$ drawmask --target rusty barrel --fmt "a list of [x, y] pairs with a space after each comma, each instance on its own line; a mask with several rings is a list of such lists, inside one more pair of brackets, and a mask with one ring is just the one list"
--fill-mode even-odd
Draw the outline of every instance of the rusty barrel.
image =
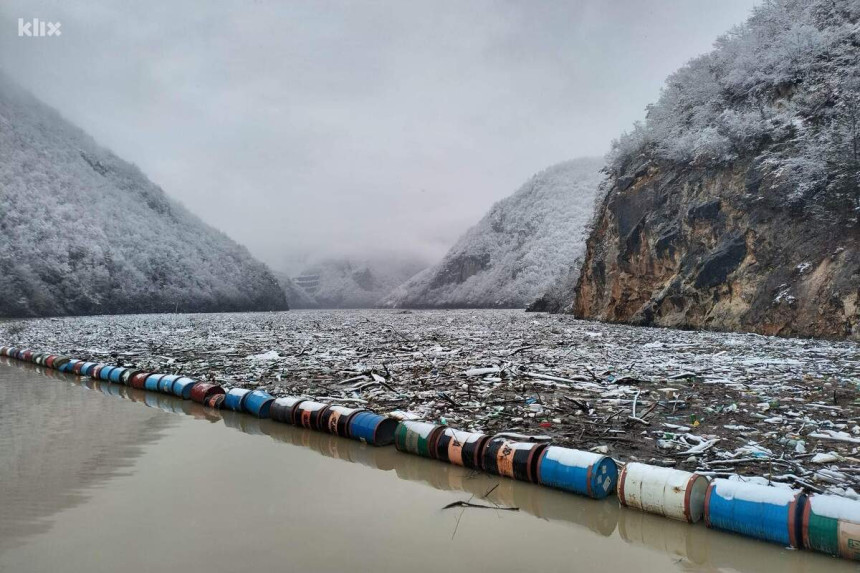
[[482, 469], [482, 450], [491, 437], [481, 433], [475, 433], [458, 430], [446, 427], [436, 442], [436, 458], [457, 465], [473, 469]]
[[153, 392], [157, 392], [159, 387], [160, 379], [167, 375], [163, 374], [158, 374], [154, 373], [149, 375], [146, 379], [144, 385], [144, 389]]
[[809, 496], [803, 510], [802, 519], [802, 536], [803, 544], [806, 548], [851, 560], [860, 560], [860, 501], [839, 496], [814, 494]]
[[275, 399], [274, 396], [263, 390], [254, 390], [247, 395], [242, 406], [245, 410], [258, 418], [269, 418], [271, 406]]
[[55, 368], [54, 362], [59, 358], [59, 357], [55, 355], [48, 355], [45, 359], [44, 364], [49, 368]]
[[238, 412], [242, 412], [243, 408], [243, 404], [246, 397], [252, 391], [242, 388], [234, 388], [226, 392], [222, 408]]
[[171, 391], [174, 395], [187, 400], [191, 398], [191, 393], [198, 382], [188, 377], [180, 377], [174, 381]]
[[488, 441], [483, 454], [483, 469], [491, 474], [504, 476], [523, 481], [536, 483], [538, 476], [538, 463], [541, 455], [547, 447], [547, 443], [522, 442], [512, 441], [502, 437], [493, 437]]
[[222, 393], [217, 393], [211, 395], [204, 400], [204, 405], [214, 409], [221, 409], [225, 400], [226, 394]]
[[538, 463], [537, 483], [602, 500], [615, 490], [618, 477], [618, 471], [616, 463], [610, 457], [599, 454], [555, 446], [548, 446], [540, 456]]
[[398, 422], [392, 418], [386, 417], [364, 410], [356, 413], [350, 418], [349, 429], [349, 437], [374, 446], [386, 446], [394, 442], [395, 431], [398, 426]]
[[130, 381], [133, 376], [141, 372], [142, 371], [137, 369], [127, 368], [122, 374], [120, 378], [120, 383], [126, 386], [130, 386]]
[[621, 472], [618, 483], [618, 497], [622, 505], [674, 519], [695, 523], [702, 518], [704, 511], [704, 501], [709, 481], [703, 476], [685, 471], [632, 462], [626, 465]]
[[290, 424], [295, 424], [294, 417], [296, 407], [305, 400], [297, 397], [280, 397], [275, 400], [271, 406], [270, 411], [270, 418], [275, 421]]
[[195, 402], [204, 404], [209, 397], [218, 394], [225, 394], [224, 389], [219, 385], [212, 383], [200, 382], [191, 389], [190, 399]]
[[709, 485], [705, 499], [704, 519], [708, 527], [737, 533], [747, 536], [796, 548], [800, 546], [802, 510], [807, 497], [801, 491], [761, 484], [724, 479], [716, 479]]
[[129, 381], [129, 385], [133, 388], [142, 390], [145, 389], [145, 380], [152, 374], [144, 372], [139, 372], [132, 376]]
[[306, 400], [297, 404], [293, 417], [295, 425], [314, 430], [322, 430], [320, 423], [321, 415], [330, 407], [328, 404]]
[[444, 431], [445, 427], [424, 422], [412, 421], [402, 421], [397, 426], [395, 433], [395, 445], [398, 450], [419, 455], [423, 457], [436, 458], [436, 453], [435, 444], [439, 437]]
[[354, 409], [338, 405], [333, 405], [321, 413], [320, 418], [320, 430], [343, 437], [349, 437], [350, 420], [360, 412], [365, 410], [359, 408]]

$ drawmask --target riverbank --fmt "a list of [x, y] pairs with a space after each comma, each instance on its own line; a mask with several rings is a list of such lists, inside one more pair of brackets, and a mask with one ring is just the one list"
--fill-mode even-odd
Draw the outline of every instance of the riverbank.
[[508, 311], [306, 311], [281, 313], [186, 315], [144, 315], [50, 319], [11, 322], [0, 325], [0, 339], [7, 343], [103, 362], [120, 363], [149, 371], [171, 372], [222, 384], [265, 389], [275, 395], [303, 395], [328, 402], [364, 406], [382, 413], [400, 411], [416, 418], [487, 433], [506, 431], [549, 435], [560, 445], [603, 451], [623, 461], [636, 460], [714, 475], [747, 474], [853, 497], [860, 491], [860, 347], [855, 343], [773, 338], [754, 335], [679, 331], [582, 322], [569, 317]]

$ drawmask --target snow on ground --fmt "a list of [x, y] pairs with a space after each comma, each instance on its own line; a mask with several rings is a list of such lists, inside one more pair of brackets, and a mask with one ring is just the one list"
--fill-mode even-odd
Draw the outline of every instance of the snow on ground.
[[408, 411], [420, 419], [491, 433], [510, 431], [551, 435], [558, 444], [607, 452], [619, 458], [728, 475], [735, 472], [770, 476], [774, 480], [842, 493], [847, 488], [860, 489], [860, 356], [856, 343], [777, 338], [746, 334], [679, 331], [584, 322], [562, 315], [528, 314], [521, 311], [489, 310], [427, 311], [363, 310], [359, 311], [294, 311], [285, 313], [136, 315], [43, 319], [0, 323], [0, 345], [15, 345], [156, 371], [180, 373], [229, 385], [267, 388], [273, 394], [303, 395], [327, 401], [368, 407], [381, 412]]

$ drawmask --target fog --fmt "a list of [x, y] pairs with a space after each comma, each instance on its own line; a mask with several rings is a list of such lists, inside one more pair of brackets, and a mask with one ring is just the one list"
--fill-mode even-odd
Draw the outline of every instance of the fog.
[[[431, 261], [439, 256], [496, 201], [512, 193], [528, 176], [554, 163], [574, 157], [599, 155], [655, 101], [665, 77], [688, 59], [708, 50], [716, 37], [744, 20], [754, 0], [507, 2], [229, 2], [4, 0], [0, 7], [0, 68], [122, 157], [137, 164], [155, 182], [214, 227], [223, 230], [275, 269], [296, 270], [303, 261], [325, 255], [400, 255]], [[18, 37], [18, 18], [61, 22], [61, 37]]]

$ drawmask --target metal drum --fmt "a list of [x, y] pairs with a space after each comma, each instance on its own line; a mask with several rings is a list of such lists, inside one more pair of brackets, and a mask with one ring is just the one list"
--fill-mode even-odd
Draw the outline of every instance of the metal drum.
[[293, 417], [295, 425], [315, 430], [320, 430], [320, 419], [323, 412], [330, 407], [328, 404], [310, 401], [303, 401], [296, 405]]
[[31, 361], [32, 358], [34, 354], [32, 350], [26, 349], [19, 353], [19, 359], [25, 361]]
[[77, 372], [82, 376], [88, 377], [92, 376], [93, 371], [96, 366], [96, 363], [89, 362], [85, 362], [80, 368]]
[[205, 400], [204, 405], [214, 409], [221, 409], [226, 398], [226, 394], [222, 393], [212, 394]]
[[395, 445], [398, 450], [419, 455], [424, 457], [435, 458], [436, 454], [435, 444], [439, 437], [444, 432], [445, 427], [423, 422], [411, 421], [403, 421], [398, 424], [395, 433]]
[[129, 380], [129, 386], [136, 389], [145, 389], [145, 382], [150, 375], [150, 373], [142, 372], [133, 375]]
[[154, 392], [158, 392], [160, 380], [167, 375], [161, 374], [150, 374], [146, 379], [144, 383], [144, 389]]
[[218, 384], [202, 382], [197, 384], [191, 389], [190, 398], [193, 401], [199, 403], [204, 404], [209, 397], [218, 394], [225, 394], [224, 389]]
[[110, 382], [110, 374], [119, 367], [107, 365], [102, 367], [99, 371], [98, 376], [99, 379], [105, 381]]
[[638, 463], [628, 463], [621, 472], [618, 482], [618, 497], [622, 505], [674, 519], [695, 523], [702, 518], [704, 511], [704, 502], [709, 482], [704, 476], [684, 471]]
[[334, 405], [322, 412], [320, 416], [320, 430], [343, 437], [349, 437], [350, 422], [353, 417], [364, 410], [348, 408], [344, 406]]
[[610, 457], [595, 453], [554, 446], [548, 446], [539, 457], [537, 479], [538, 483], [549, 486], [598, 499], [603, 499], [615, 490], [618, 479], [618, 470], [615, 461]]
[[110, 372], [109, 377], [109, 381], [117, 384], [121, 383], [121, 379], [124, 373], [128, 371], [128, 369], [121, 367], [116, 367]]
[[245, 410], [258, 418], [269, 418], [270, 408], [275, 399], [272, 395], [265, 391], [261, 390], [254, 390], [246, 396], [243, 406]]
[[108, 368], [108, 365], [100, 363], [94, 366], [90, 373], [90, 377], [94, 379], [100, 379], [100, 373], [104, 368]]
[[71, 359], [65, 358], [59, 366], [55, 361], [55, 366], [57, 367], [58, 371], [66, 373], [71, 373], [75, 365], [80, 361], [75, 359]]
[[190, 399], [192, 390], [199, 382], [187, 377], [180, 377], [173, 382], [172, 389], [172, 393], [177, 396], [187, 400]]
[[59, 357], [55, 355], [51, 355], [47, 356], [44, 362], [46, 367], [51, 368], [55, 368], [54, 364], [55, 362]]
[[446, 428], [439, 437], [436, 443], [436, 458], [457, 465], [473, 469], [481, 469], [483, 448], [491, 437], [480, 433], [472, 433], [451, 428]]
[[395, 441], [395, 431], [399, 426], [396, 420], [367, 411], [360, 411], [350, 418], [349, 431], [349, 437], [374, 446], [386, 446]]
[[800, 544], [800, 530], [802, 509], [806, 496], [801, 491], [725, 479], [716, 479], [708, 487], [705, 499], [704, 517], [707, 527], [739, 533], [748, 536], [797, 548]]
[[142, 371], [135, 369], [130, 368], [125, 370], [122, 374], [120, 378], [120, 383], [129, 387], [131, 378]]
[[239, 412], [243, 411], [243, 404], [246, 397], [251, 391], [243, 388], [234, 388], [226, 393], [222, 408]]
[[270, 418], [275, 421], [290, 424], [294, 424], [294, 415], [297, 404], [298, 405], [305, 400], [295, 397], [282, 397], [276, 399], [271, 406], [270, 411]]
[[809, 495], [802, 514], [802, 538], [804, 547], [846, 559], [860, 560], [860, 501], [833, 495]]
[[488, 441], [483, 453], [483, 469], [489, 473], [504, 476], [523, 481], [537, 483], [538, 462], [542, 453], [547, 447], [547, 443], [523, 442], [511, 441], [502, 437], [494, 437]]
[[165, 394], [173, 394], [173, 386], [174, 382], [182, 376], [177, 375], [169, 374], [171, 375], [166, 375], [161, 378], [158, 383], [158, 391]]

